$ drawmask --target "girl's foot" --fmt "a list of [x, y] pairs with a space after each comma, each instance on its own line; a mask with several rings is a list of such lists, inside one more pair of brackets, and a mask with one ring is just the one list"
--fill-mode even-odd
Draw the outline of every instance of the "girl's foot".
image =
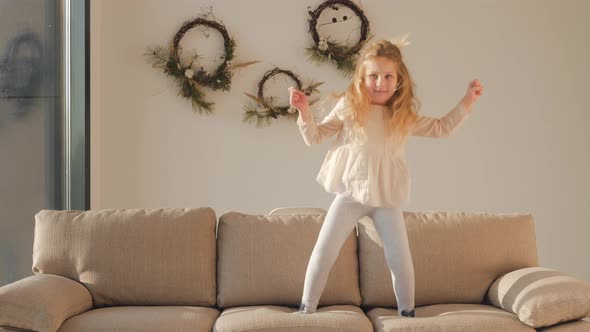
[[402, 310], [401, 312], [401, 316], [408, 317], [415, 317], [415, 310], [413, 309], [409, 311]]

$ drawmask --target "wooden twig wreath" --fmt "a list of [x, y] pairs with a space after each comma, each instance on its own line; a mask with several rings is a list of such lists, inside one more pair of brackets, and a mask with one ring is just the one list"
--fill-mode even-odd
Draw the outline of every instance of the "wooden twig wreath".
[[[319, 5], [314, 11], [308, 10], [310, 16], [309, 23], [309, 32], [311, 33], [314, 45], [305, 49], [310, 62], [320, 64], [331, 61], [335, 63], [337, 67], [345, 76], [349, 77], [354, 71], [357, 55], [367, 40], [370, 39], [369, 35], [370, 31], [369, 22], [362, 9], [353, 2], [349, 0], [327, 0]], [[323, 11], [328, 8], [338, 10], [339, 6], [348, 7], [359, 17], [361, 22], [360, 33], [360, 39], [354, 46], [350, 47], [340, 44], [325, 37], [321, 37], [317, 31], [318, 19]], [[340, 21], [335, 17], [331, 19], [334, 24], [349, 19], [344, 15]]]

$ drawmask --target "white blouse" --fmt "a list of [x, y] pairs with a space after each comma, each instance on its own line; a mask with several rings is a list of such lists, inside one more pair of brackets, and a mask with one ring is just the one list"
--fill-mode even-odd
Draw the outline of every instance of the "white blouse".
[[[297, 122], [305, 143], [309, 146], [322, 143], [326, 139], [337, 133], [337, 137], [330, 148], [321, 167], [316, 179], [327, 192], [342, 194], [366, 205], [384, 207], [398, 207], [409, 201], [411, 179], [405, 156], [405, 144], [396, 143], [387, 137], [386, 130], [387, 119], [392, 115], [389, 107], [371, 104], [362, 140], [353, 128], [352, 113], [343, 96], [321, 123], [317, 125], [312, 115], [306, 122], [299, 114]], [[447, 137], [472, 113], [461, 102], [441, 119], [419, 115], [416, 123], [409, 133], [414, 136]]]

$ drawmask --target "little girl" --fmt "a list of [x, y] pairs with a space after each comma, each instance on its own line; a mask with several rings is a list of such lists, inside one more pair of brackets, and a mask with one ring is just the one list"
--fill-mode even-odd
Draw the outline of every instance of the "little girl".
[[398, 43], [381, 40], [368, 44], [359, 56], [351, 84], [328, 115], [317, 125], [310, 112], [307, 95], [293, 87], [289, 88], [291, 105], [300, 112], [297, 122], [306, 145], [319, 144], [336, 133], [337, 139], [329, 150], [316, 180], [329, 192], [336, 195], [326, 215], [307, 267], [302, 299], [298, 314], [315, 312], [330, 271], [344, 242], [361, 218], [365, 216], [371, 217], [383, 243], [386, 262], [391, 272], [399, 316], [414, 317], [414, 293], [415, 285], [413, 265], [401, 206], [409, 201], [410, 176], [405, 159], [405, 143], [408, 136], [447, 137], [469, 116], [475, 103], [484, 90], [478, 79], [470, 82], [465, 96], [451, 111], [440, 119], [418, 115], [419, 103], [414, 93], [414, 85], [399, 49], [408, 44], [404, 38]]

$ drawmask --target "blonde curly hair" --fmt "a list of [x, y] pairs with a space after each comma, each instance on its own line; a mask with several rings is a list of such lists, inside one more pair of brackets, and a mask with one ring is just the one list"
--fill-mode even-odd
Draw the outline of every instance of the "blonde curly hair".
[[420, 103], [414, 92], [415, 86], [407, 68], [403, 60], [400, 48], [409, 45], [407, 35], [396, 41], [380, 40], [369, 43], [362, 49], [356, 64], [355, 71], [352, 80], [345, 93], [345, 97], [350, 104], [353, 113], [352, 115], [356, 129], [362, 131], [365, 123], [366, 116], [369, 111], [370, 100], [364, 87], [365, 63], [373, 57], [383, 57], [392, 61], [395, 65], [398, 82], [398, 88], [387, 103], [392, 115], [389, 121], [389, 134], [391, 138], [404, 142], [407, 138], [410, 129], [414, 124], [416, 120]]

